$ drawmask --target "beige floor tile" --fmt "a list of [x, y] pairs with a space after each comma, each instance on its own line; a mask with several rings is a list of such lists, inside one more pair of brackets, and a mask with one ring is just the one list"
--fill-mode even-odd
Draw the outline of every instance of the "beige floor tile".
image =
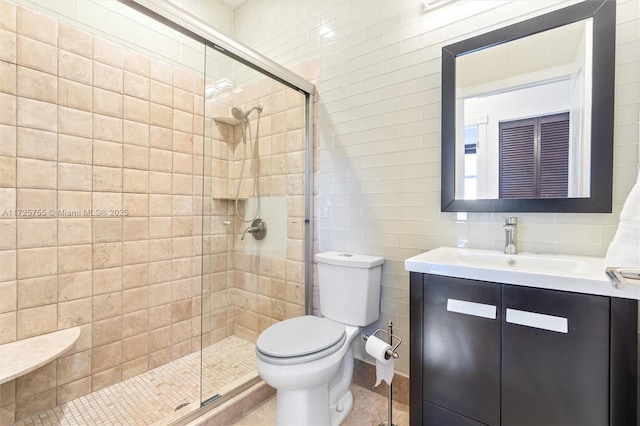
[[[370, 390], [357, 385], [352, 385], [351, 388], [354, 398], [354, 404], [352, 411], [342, 424], [342, 426], [376, 426], [388, 420], [388, 399]], [[232, 426], [260, 426], [273, 425], [275, 418], [275, 397], [272, 397], [239, 420]], [[409, 413], [408, 406], [404, 404], [393, 403], [393, 424], [399, 426], [405, 426], [409, 424]]]
[[[146, 426], [162, 420], [166, 416], [171, 415], [180, 404], [193, 403], [200, 398], [201, 364], [201, 352], [195, 352], [170, 363], [53, 408], [16, 422], [15, 426], [38, 425], [107, 425], [111, 426], [130, 425]], [[212, 396], [240, 378], [255, 372], [255, 345], [235, 336], [231, 336], [206, 348], [202, 354], [205, 388]]]
[[[231, 336], [205, 349], [203, 354], [196, 352], [162, 366], [17, 422], [15, 426], [38, 425], [150, 425], [156, 422], [162, 423], [162, 419], [173, 414], [177, 406], [184, 403], [192, 403], [200, 398], [201, 360], [204, 367], [202, 396], [206, 399], [236, 382], [255, 373], [255, 345], [236, 336]], [[376, 426], [387, 420], [388, 399], [368, 389], [355, 385], [351, 386], [354, 397], [354, 407], [342, 426]], [[233, 426], [260, 426], [273, 425], [275, 417], [275, 396], [258, 406], [237, 422]], [[408, 425], [408, 405], [394, 403], [393, 424], [400, 426]]]

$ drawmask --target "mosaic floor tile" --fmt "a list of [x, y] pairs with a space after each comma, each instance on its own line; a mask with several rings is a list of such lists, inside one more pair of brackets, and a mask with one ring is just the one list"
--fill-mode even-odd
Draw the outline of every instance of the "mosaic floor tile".
[[202, 353], [196, 352], [144, 373], [22, 420], [15, 423], [16, 426], [87, 425], [97, 425], [114, 426], [119, 425], [144, 426], [152, 424], [173, 413], [178, 405], [185, 403], [194, 403], [200, 399], [201, 359], [204, 367], [203, 384], [203, 394], [207, 398], [246, 376], [255, 374], [255, 344], [235, 336], [231, 336], [204, 349]]

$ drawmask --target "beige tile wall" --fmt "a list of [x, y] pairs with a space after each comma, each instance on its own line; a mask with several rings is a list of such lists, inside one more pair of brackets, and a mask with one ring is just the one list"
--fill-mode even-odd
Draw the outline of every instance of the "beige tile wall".
[[[233, 320], [230, 295], [231, 288], [230, 277], [232, 273], [228, 270], [232, 264], [228, 251], [232, 243], [230, 222], [232, 218], [228, 215], [228, 199], [214, 198], [215, 188], [226, 182], [227, 176], [227, 144], [233, 134], [233, 129], [227, 125], [217, 126], [211, 118], [215, 116], [228, 116], [231, 106], [223, 100], [213, 102], [207, 99], [205, 103], [204, 146], [204, 164], [203, 247], [202, 315], [202, 342], [203, 348], [233, 334]], [[212, 64], [208, 57], [207, 65]]]
[[[259, 115], [255, 111], [249, 116], [258, 160], [258, 183], [261, 196], [283, 196], [286, 203], [286, 255], [283, 259], [245, 254], [245, 245], [240, 236], [248, 224], [235, 220], [233, 295], [234, 307], [234, 333], [253, 342], [261, 332], [275, 322], [304, 314], [304, 164], [305, 148], [304, 129], [305, 125], [304, 96], [294, 90], [268, 79], [261, 79], [256, 82], [246, 85], [243, 91], [236, 95], [235, 102], [245, 110], [260, 104], [264, 109]], [[229, 173], [235, 191], [243, 154], [241, 143], [229, 145]], [[251, 193], [252, 164], [247, 161], [241, 193]], [[242, 136], [239, 130], [234, 133], [239, 143]]]
[[[262, 113], [253, 112], [249, 119], [256, 152], [260, 192], [262, 196], [283, 196], [287, 213], [286, 258], [276, 258], [246, 254], [244, 242], [239, 239], [246, 225], [234, 215], [234, 201], [243, 154], [242, 132], [239, 126], [208, 119], [205, 129], [205, 165], [209, 160], [207, 156], [211, 153], [211, 180], [205, 177], [205, 194], [212, 193], [211, 206], [204, 211], [211, 211], [210, 242], [205, 235], [205, 263], [203, 301], [203, 345], [210, 344], [232, 334], [254, 341], [260, 332], [276, 321], [304, 314], [304, 125], [304, 96], [269, 79], [262, 78], [244, 86], [242, 90], [214, 104], [206, 104], [206, 117], [231, 117], [230, 107], [237, 106], [247, 110], [257, 105], [264, 107]], [[248, 151], [240, 197], [251, 197], [253, 193], [253, 168], [252, 151]], [[240, 213], [244, 211], [244, 200], [239, 203]]]
[[204, 85], [203, 78], [4, 0], [0, 4], [0, 344], [75, 326], [81, 326], [82, 336], [66, 356], [14, 381], [0, 386], [0, 425], [48, 408], [163, 364], [200, 348], [200, 319], [202, 254]]
[[[0, 210], [9, 212], [0, 217], [0, 344], [74, 326], [82, 327], [82, 338], [63, 358], [0, 388], [0, 423], [9, 422], [120, 381], [200, 348], [200, 334], [207, 345], [234, 333], [253, 341], [264, 328], [276, 321], [304, 313], [304, 96], [265, 79], [248, 85], [245, 91], [232, 97], [233, 104], [244, 107], [260, 104], [265, 108], [258, 121], [253, 113], [251, 126], [259, 142], [259, 186], [263, 195], [283, 195], [287, 207], [286, 258], [276, 259], [246, 255], [239, 238], [244, 227], [234, 217], [230, 198], [215, 199], [216, 186], [235, 190], [241, 156], [239, 128], [204, 120], [204, 81], [200, 77], [4, 0], [0, 0], [0, 171]], [[228, 116], [231, 105], [217, 101], [212, 110]], [[14, 209], [36, 209], [29, 218]]]

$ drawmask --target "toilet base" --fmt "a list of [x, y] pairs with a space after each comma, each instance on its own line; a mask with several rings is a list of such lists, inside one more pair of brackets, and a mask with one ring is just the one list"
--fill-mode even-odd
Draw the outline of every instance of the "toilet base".
[[275, 424], [279, 426], [284, 425], [300, 426], [321, 425], [339, 426], [346, 418], [350, 414], [353, 407], [354, 399], [351, 391], [346, 392], [328, 411], [326, 408], [328, 404], [327, 395], [327, 390], [320, 386], [319, 388], [308, 390], [304, 392], [296, 391], [278, 391], [276, 395], [276, 419]]
[[291, 391], [278, 389], [276, 393], [276, 415], [275, 424], [279, 426], [289, 425], [293, 426], [330, 425], [329, 411], [326, 409], [329, 403], [326, 385], [302, 391], [296, 390]]
[[348, 391], [336, 404], [330, 407], [330, 426], [337, 426], [341, 424], [344, 420], [350, 413], [353, 407], [354, 398], [351, 391]]

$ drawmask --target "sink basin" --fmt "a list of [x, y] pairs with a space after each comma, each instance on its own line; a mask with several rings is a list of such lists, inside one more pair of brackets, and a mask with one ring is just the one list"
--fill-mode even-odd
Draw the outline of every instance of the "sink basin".
[[535, 254], [531, 253], [522, 253], [515, 255], [506, 255], [499, 251], [475, 249], [440, 247], [405, 260], [405, 269], [409, 271], [510, 284], [575, 292], [640, 300], [640, 285], [632, 285], [622, 289], [615, 288], [610, 284], [605, 272], [604, 258], [581, 256]]
[[497, 269], [506, 268], [509, 270], [519, 270], [546, 273], [559, 274], [588, 274], [593, 271], [593, 266], [599, 267], [597, 263], [599, 259], [590, 259], [548, 256], [525, 253], [517, 255], [508, 255], [495, 251], [490, 251], [453, 249], [449, 255], [454, 263], [461, 265], [465, 265], [478, 267], [499, 268]]

